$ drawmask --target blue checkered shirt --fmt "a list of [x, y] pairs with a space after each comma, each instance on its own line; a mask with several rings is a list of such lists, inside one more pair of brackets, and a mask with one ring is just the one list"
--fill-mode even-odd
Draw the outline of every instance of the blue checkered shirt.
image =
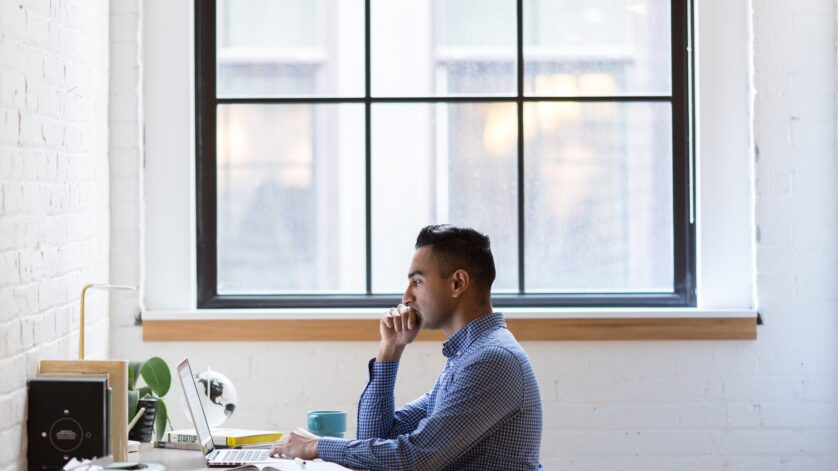
[[371, 360], [369, 366], [370, 377], [359, 403], [357, 441], [323, 437], [318, 443], [318, 453], [322, 459], [336, 462], [348, 467], [374, 470], [541, 470], [539, 455], [542, 427], [542, 410], [540, 393], [534, 371], [527, 355], [507, 328], [501, 313], [491, 313], [480, 317], [467, 324], [443, 344], [443, 353], [448, 360], [432, 391], [395, 411], [393, 391], [399, 362], [378, 362]]

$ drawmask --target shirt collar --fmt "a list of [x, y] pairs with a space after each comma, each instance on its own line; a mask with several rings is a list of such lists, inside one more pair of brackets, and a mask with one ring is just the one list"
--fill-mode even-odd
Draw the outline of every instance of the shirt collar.
[[450, 358], [459, 354], [477, 339], [484, 335], [497, 329], [506, 327], [502, 313], [498, 312], [495, 312], [483, 315], [469, 322], [443, 343], [443, 347], [442, 351], [445, 356]]

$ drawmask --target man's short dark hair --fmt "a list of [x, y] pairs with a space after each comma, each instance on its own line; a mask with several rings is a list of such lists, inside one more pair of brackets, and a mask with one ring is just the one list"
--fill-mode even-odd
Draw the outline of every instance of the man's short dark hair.
[[478, 287], [489, 293], [496, 276], [496, 270], [488, 236], [468, 227], [463, 227], [447, 224], [425, 226], [421, 229], [416, 241], [415, 248], [430, 246], [433, 254], [440, 262], [440, 270], [443, 277], [449, 276], [458, 269], [465, 270]]

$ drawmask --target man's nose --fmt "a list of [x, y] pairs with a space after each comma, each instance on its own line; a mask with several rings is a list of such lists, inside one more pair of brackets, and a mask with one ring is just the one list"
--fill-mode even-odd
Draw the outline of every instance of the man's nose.
[[402, 298], [402, 304], [408, 305], [413, 302], [414, 298], [409, 287], [405, 290], [403, 297]]

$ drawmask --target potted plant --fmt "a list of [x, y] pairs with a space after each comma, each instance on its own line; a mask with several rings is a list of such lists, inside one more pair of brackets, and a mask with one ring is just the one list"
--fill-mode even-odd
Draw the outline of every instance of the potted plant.
[[[133, 361], [129, 362], [128, 380], [129, 420], [129, 439], [136, 440], [140, 442], [150, 442], [153, 434], [157, 441], [161, 440], [165, 431], [168, 418], [166, 405], [163, 399], [170, 389], [171, 383], [171, 374], [168, 365], [160, 357], [153, 357], [143, 362]], [[141, 378], [144, 385], [138, 384]]]

